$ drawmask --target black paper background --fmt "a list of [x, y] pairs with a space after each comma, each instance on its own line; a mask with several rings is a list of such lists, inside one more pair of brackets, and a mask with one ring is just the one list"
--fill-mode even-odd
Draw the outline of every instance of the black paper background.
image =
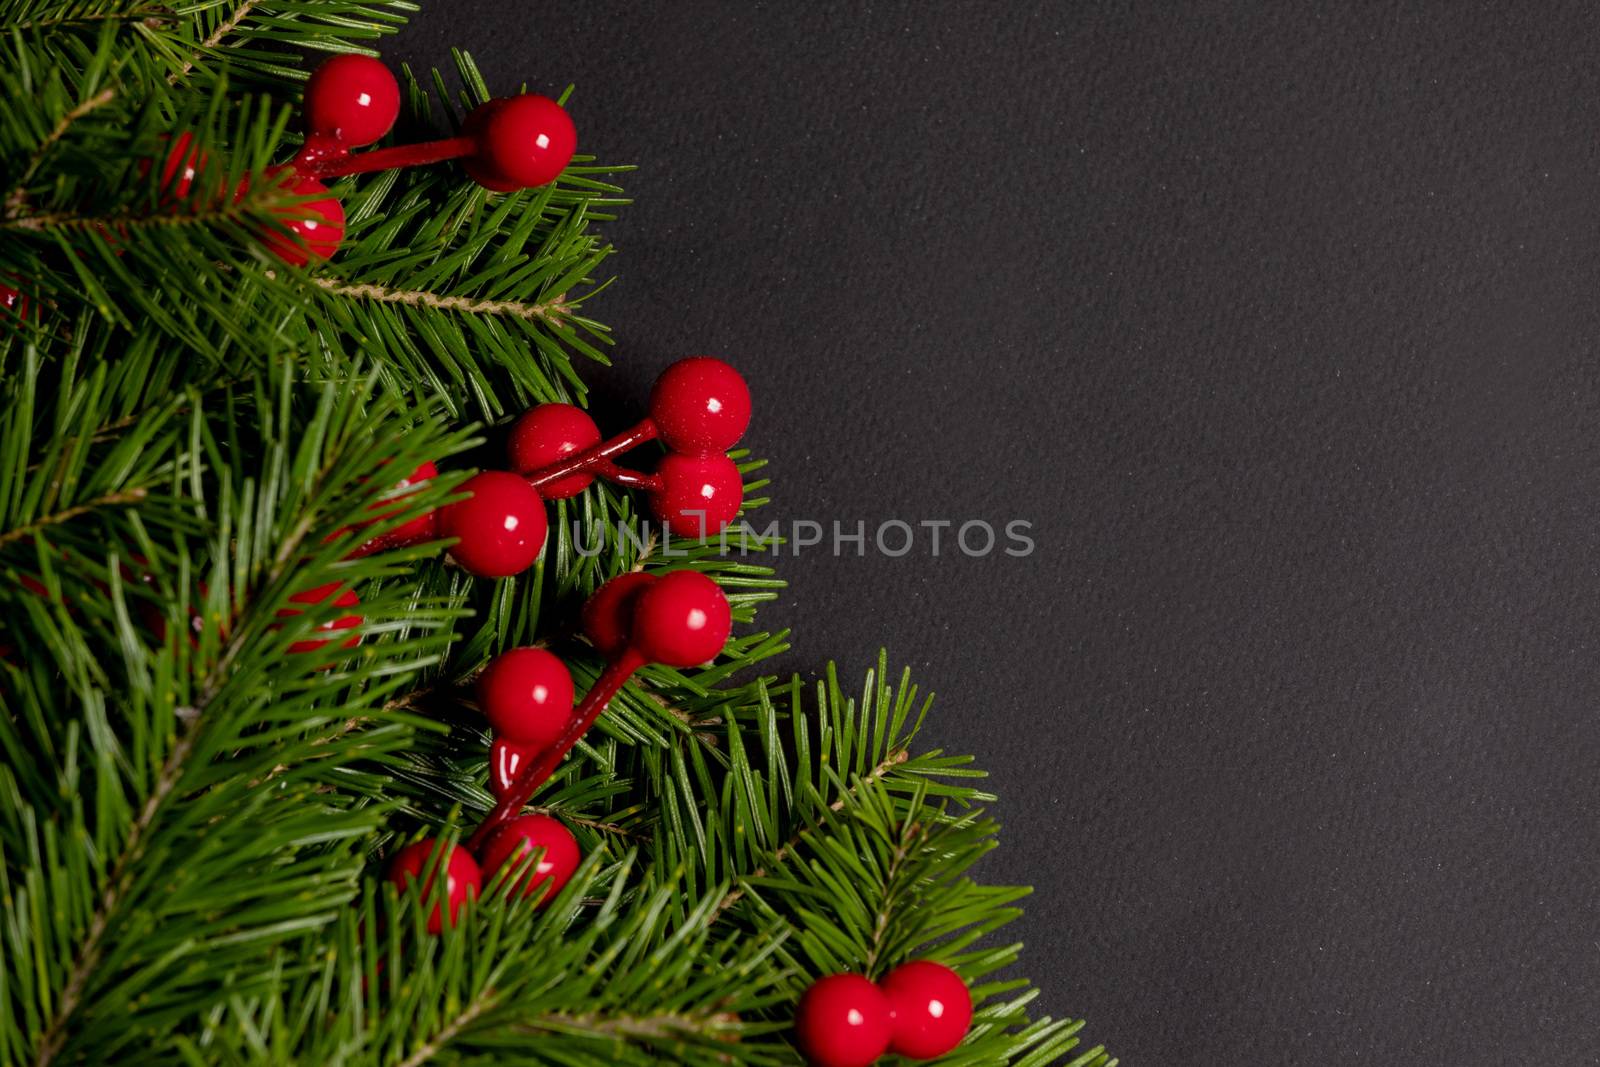
[[1128, 1064], [1600, 1063], [1600, 835], [1596, 434], [1600, 432], [1600, 10], [1590, 3], [1096, 4], [660, 4], [435, 0], [387, 55], [445, 65], [451, 43], [471, 49], [496, 90], [578, 88], [571, 105], [584, 149], [643, 168], [626, 181], [637, 202], [614, 227], [621, 281], [592, 310], [617, 329], [619, 369], [595, 374], [612, 426], [636, 415], [657, 369], [690, 352], [720, 353], [748, 372], [759, 406], [749, 442], [773, 461], [776, 517], [825, 521], [1031, 520], [1038, 551], [1024, 559], [916, 551], [901, 559], [810, 552], [781, 564], [793, 588], [763, 621], [797, 628], [794, 667], [813, 670], [832, 656], [857, 680], [881, 643], [939, 694], [928, 741], [977, 756], [992, 773], [1006, 832], [985, 876], [1038, 886], [1017, 931], [1047, 1011], [1079, 1017]]

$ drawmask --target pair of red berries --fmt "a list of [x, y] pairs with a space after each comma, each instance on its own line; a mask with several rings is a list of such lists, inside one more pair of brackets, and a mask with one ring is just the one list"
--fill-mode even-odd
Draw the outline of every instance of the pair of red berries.
[[605, 582], [586, 602], [582, 611], [584, 631], [596, 648], [608, 657], [608, 665], [575, 709], [573, 683], [565, 663], [541, 648], [512, 649], [493, 660], [477, 682], [479, 704], [495, 733], [490, 752], [490, 786], [498, 802], [468, 843], [489, 839], [498, 825], [508, 822], [546, 780], [634, 672], [649, 661], [685, 669], [712, 660], [723, 651], [731, 630], [731, 609], [721, 589], [709, 577], [695, 571], [675, 571], [660, 577], [636, 571]]
[[[388, 863], [387, 877], [403, 892], [418, 884], [425, 899], [433, 892], [435, 871], [442, 871], [446, 880], [441, 902], [428, 917], [427, 930], [437, 935], [447, 921], [453, 926], [463, 904], [480, 894], [485, 877], [492, 878], [509, 863], [516, 872], [520, 863], [527, 867], [520, 875], [520, 892], [526, 897], [538, 896], [538, 906], [547, 905], [571, 879], [582, 859], [576, 839], [560, 821], [543, 814], [530, 814], [509, 820], [484, 844], [476, 859], [470, 849], [454, 844], [443, 858], [434, 858], [443, 843], [427, 837], [401, 849]], [[536, 859], [527, 858], [534, 853], [540, 853]]]
[[[526, 412], [513, 426], [507, 445], [512, 468], [525, 475], [546, 499], [564, 499], [580, 493], [598, 475], [625, 485], [647, 489], [653, 514], [678, 534], [699, 540], [722, 531], [743, 506], [743, 477], [725, 453], [741, 439], [751, 419], [751, 401], [748, 386], [737, 370], [717, 358], [702, 356], [681, 360], [666, 368], [652, 388], [649, 417], [606, 443], [588, 413], [568, 404], [542, 404]], [[652, 475], [616, 467], [612, 458], [657, 437], [670, 449]]]
[[913, 961], [896, 968], [876, 984], [857, 974], [840, 974], [821, 978], [808, 989], [798, 1005], [795, 1023], [797, 1040], [813, 1067], [866, 1067], [887, 1052], [914, 1059], [931, 1059], [956, 1049], [968, 1031], [972, 1016], [971, 995], [961, 977], [944, 965], [929, 961]]

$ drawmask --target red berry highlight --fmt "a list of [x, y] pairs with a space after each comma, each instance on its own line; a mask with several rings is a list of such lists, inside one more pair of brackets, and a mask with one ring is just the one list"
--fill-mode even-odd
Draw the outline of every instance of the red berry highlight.
[[569, 670], [558, 657], [544, 649], [531, 647], [510, 650], [493, 659], [478, 679], [477, 691], [480, 707], [498, 736], [521, 745], [544, 747], [556, 741], [572, 717], [574, 688]]
[[328, 59], [319, 66], [308, 81], [304, 96], [304, 109], [308, 133], [336, 139], [346, 147], [359, 147], [375, 143], [391, 130], [399, 114], [400, 90], [393, 73], [380, 61], [371, 57], [347, 54]]
[[541, 848], [544, 853], [528, 867], [521, 881], [521, 892], [526, 898], [538, 895], [541, 906], [549, 903], [570, 880], [581, 862], [581, 854], [575, 838], [561, 822], [547, 815], [533, 814], [511, 819], [485, 843], [482, 850], [483, 870], [491, 879], [506, 864], [528, 863], [522, 858]]
[[672, 451], [695, 455], [725, 452], [738, 442], [748, 426], [751, 416], [751, 398], [745, 379], [731, 365], [712, 357], [700, 356], [681, 360], [668, 367], [658, 378], [653, 388], [650, 403], [650, 413], [663, 441]]
[[957, 1047], [968, 1032], [972, 1017], [971, 995], [964, 981], [950, 968], [931, 961], [914, 961], [896, 968], [879, 983], [889, 1004], [891, 1016], [890, 1050], [897, 1054], [917, 1059], [929, 1059], [944, 1055]]
[[[601, 443], [601, 434], [591, 417], [579, 407], [563, 403], [546, 403], [534, 407], [521, 416], [511, 430], [507, 446], [512, 469], [520, 474], [528, 474], [552, 464], [569, 455]], [[577, 473], [540, 486], [539, 493], [549, 500], [565, 499], [577, 495], [594, 480], [591, 474]]]
[[731, 611], [725, 595], [713, 580], [696, 571], [675, 571], [661, 577], [639, 592], [634, 611], [631, 639], [632, 647], [648, 660], [679, 668], [695, 666], [715, 658], [725, 648], [731, 629]]
[[488, 784], [490, 791], [498, 798], [506, 796], [519, 773], [542, 751], [542, 746], [519, 744], [497, 736], [491, 744], [489, 761], [490, 769]]
[[809, 988], [798, 1005], [795, 1020], [796, 1036], [802, 1050], [815, 1067], [867, 1067], [884, 1054], [890, 1043], [889, 1003], [876, 985], [860, 975], [840, 974], [821, 978]]
[[644, 572], [630, 572], [606, 581], [585, 603], [580, 614], [584, 632], [596, 649], [608, 657], [613, 657], [628, 647], [632, 631], [634, 610], [638, 594], [656, 580], [655, 576]]
[[541, 554], [547, 529], [546, 511], [540, 495], [519, 475], [503, 471], [483, 471], [460, 486], [469, 497], [440, 509], [438, 520], [439, 535], [459, 540], [449, 551], [458, 563], [477, 577], [501, 578], [516, 574], [530, 567]]
[[[541, 186], [555, 180], [569, 163], [576, 149], [576, 130], [568, 113], [552, 99], [536, 94], [524, 94], [499, 101], [491, 101], [475, 110], [467, 125], [478, 144], [472, 160], [478, 173], [473, 176], [492, 189], [510, 182], [519, 187]], [[495, 185], [483, 181], [479, 174], [489, 178]]]
[[[443, 927], [446, 908], [453, 926], [462, 906], [469, 897], [476, 897], [481, 888], [481, 872], [476, 861], [466, 849], [459, 846], [450, 846], [451, 850], [442, 867], [446, 880], [443, 902], [427, 918], [428, 933], [439, 934]], [[421, 881], [435, 851], [444, 845], [434, 839], [425, 838], [403, 848], [389, 861], [387, 878], [403, 892]], [[421, 892], [425, 899], [433, 893], [433, 878], [429, 877], [422, 886]]]
[[694, 456], [674, 452], [664, 456], [656, 472], [660, 485], [650, 494], [650, 507], [655, 516], [669, 526], [675, 535], [694, 539], [702, 539], [720, 533], [737, 514], [743, 502], [743, 479], [735, 463], [722, 453]]

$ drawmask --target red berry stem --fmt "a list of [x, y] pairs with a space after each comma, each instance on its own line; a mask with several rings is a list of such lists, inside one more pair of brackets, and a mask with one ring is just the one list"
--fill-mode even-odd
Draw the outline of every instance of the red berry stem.
[[589, 729], [635, 671], [648, 661], [633, 648], [627, 648], [611, 661], [573, 712], [573, 716], [556, 742], [546, 749], [521, 772], [466, 843], [468, 850], [476, 850], [497, 830], [518, 813], [542, 784], [548, 780], [566, 755]]
[[319, 178], [333, 178], [362, 173], [435, 163], [471, 155], [477, 150], [478, 142], [476, 138], [462, 136], [414, 144], [394, 146], [356, 154], [325, 154], [306, 159], [297, 165], [300, 172]]
[[648, 417], [619, 435], [590, 448], [575, 452], [550, 465], [526, 474], [529, 484], [538, 489], [570, 475], [598, 468], [600, 463], [640, 445], [656, 439], [658, 430], [654, 420]]
[[661, 488], [661, 479], [657, 475], [621, 467], [609, 461], [601, 461], [594, 464], [593, 472], [615, 484], [630, 488], [640, 489], [653, 492]]

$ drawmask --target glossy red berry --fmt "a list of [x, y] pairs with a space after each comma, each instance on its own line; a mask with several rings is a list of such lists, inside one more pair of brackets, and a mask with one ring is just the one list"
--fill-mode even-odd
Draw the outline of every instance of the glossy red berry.
[[[418, 544], [434, 539], [437, 535], [437, 513], [430, 511], [403, 523], [367, 545], [368, 550]], [[371, 504], [369, 510], [385, 509], [381, 515], [361, 525], [367, 525], [398, 514], [403, 509], [403, 505], [390, 506], [395, 498], [402, 497], [438, 475], [437, 467], [430, 461], [424, 461], [415, 471], [392, 487], [391, 498]]]
[[27, 297], [18, 290], [0, 282], [0, 310], [15, 314], [20, 318], [27, 317], [29, 309], [29, 302]]
[[634, 609], [631, 644], [646, 660], [680, 668], [694, 666], [711, 660], [723, 651], [731, 631], [731, 611], [725, 595], [715, 582], [699, 572], [683, 570], [666, 574], [640, 591]]
[[629, 646], [633, 623], [633, 614], [638, 594], [656, 580], [655, 576], [644, 572], [629, 572], [607, 581], [588, 598], [581, 611], [581, 622], [585, 634], [597, 650], [608, 657], [615, 656]]
[[[186, 131], [168, 139], [171, 145], [163, 158], [159, 179], [159, 198], [162, 203], [171, 203], [187, 199], [201, 170], [206, 166], [206, 155], [196, 146], [192, 133]], [[148, 176], [152, 165], [150, 159], [139, 160], [140, 176]]]
[[[262, 232], [261, 239], [266, 248], [283, 261], [294, 266], [304, 266], [312, 260], [324, 261], [336, 252], [344, 234], [345, 218], [342, 206], [322, 183], [313, 178], [297, 175], [292, 168], [280, 167], [267, 172], [268, 180], [274, 184], [279, 195], [286, 198], [320, 197], [312, 200], [298, 199], [271, 209], [287, 232], [275, 229]], [[241, 184], [237, 198], [245, 196], [246, 184]]]
[[[528, 475], [567, 456], [600, 443], [601, 434], [591, 417], [580, 408], [565, 403], [545, 403], [532, 408], [517, 420], [508, 438], [508, 454], [514, 471]], [[548, 500], [566, 499], [578, 494], [594, 480], [592, 474], [578, 473], [541, 485], [538, 492]]]
[[668, 367], [658, 378], [653, 388], [650, 403], [650, 415], [664, 443], [673, 451], [694, 455], [725, 452], [738, 442], [748, 426], [751, 415], [751, 397], [744, 379], [731, 365], [712, 357], [699, 356], [681, 360]]
[[[352, 589], [345, 589], [340, 593], [340, 583], [333, 582], [294, 594], [290, 598], [291, 603], [310, 605], [320, 604], [337, 593], [332, 605], [342, 608], [353, 608], [361, 603]], [[361, 615], [352, 614], [341, 616], [316, 626], [318, 632], [332, 632], [350, 629], [358, 626], [364, 621]], [[293, 643], [288, 647], [291, 654], [316, 651], [329, 644], [330, 639], [305, 639]], [[276, 613], [278, 617], [293, 617], [303, 614], [298, 610], [284, 607]], [[348, 649], [360, 644], [360, 635], [353, 635], [343, 642], [341, 647]]]
[[504, 471], [485, 471], [468, 480], [460, 489], [471, 496], [440, 509], [437, 530], [442, 537], [459, 539], [449, 552], [468, 571], [478, 577], [499, 578], [517, 574], [531, 566], [540, 555], [548, 528], [543, 499], [522, 476]]
[[346, 54], [333, 57], [322, 63], [311, 76], [305, 89], [304, 106], [307, 132], [311, 134], [334, 138], [347, 147], [365, 146], [380, 140], [391, 130], [399, 114], [400, 92], [396, 78], [382, 62], [372, 57]]
[[503, 797], [510, 789], [518, 774], [543, 750], [542, 746], [519, 744], [497, 736], [491, 744], [489, 761], [490, 769], [488, 784], [490, 791], [498, 798]]
[[897, 1054], [917, 1059], [932, 1059], [955, 1049], [967, 1034], [972, 1018], [972, 1004], [969, 990], [959, 975], [946, 966], [930, 961], [912, 961], [891, 972], [879, 983], [890, 1006], [891, 1050]]
[[720, 533], [737, 514], [743, 503], [743, 479], [735, 463], [720, 452], [702, 456], [692, 456], [674, 452], [663, 457], [657, 471], [659, 486], [650, 493], [650, 507], [655, 516], [669, 526], [674, 535], [699, 540]]
[[523, 877], [521, 885], [524, 897], [542, 893], [539, 904], [548, 904], [569, 881], [581, 862], [581, 854], [576, 839], [561, 822], [547, 815], [535, 814], [513, 818], [491, 836], [482, 849], [483, 870], [490, 879], [507, 863], [516, 864], [521, 858], [536, 850], [543, 849], [543, 855], [532, 863]]
[[888, 1001], [878, 987], [860, 975], [840, 974], [821, 978], [806, 991], [797, 1008], [795, 1026], [798, 1043], [813, 1067], [867, 1067], [885, 1053], [889, 1045], [890, 1029]]
[[478, 144], [471, 159], [479, 173], [499, 184], [514, 183], [516, 187], [535, 187], [554, 181], [569, 163], [576, 149], [576, 130], [568, 113], [552, 99], [536, 94], [525, 94], [482, 105], [473, 113], [479, 117], [475, 123], [469, 121], [468, 127]]
[[494, 658], [477, 680], [477, 694], [480, 707], [498, 736], [518, 744], [545, 747], [557, 740], [572, 717], [574, 688], [570, 672], [561, 659], [544, 649], [530, 647], [511, 649]]
[[[521, 185], [496, 171], [491, 160], [481, 150], [462, 159], [462, 165], [467, 175], [483, 187], [496, 192], [511, 192], [521, 189]], [[462, 134], [482, 144], [482, 137], [490, 118], [507, 102], [506, 98], [496, 98], [479, 105], [469, 113], [463, 125]]]
[[[426, 927], [430, 933], [438, 934], [443, 927], [446, 904], [452, 926], [462, 906], [469, 897], [476, 897], [481, 888], [481, 873], [478, 863], [464, 847], [450, 846], [451, 850], [442, 868], [446, 878], [444, 899], [428, 918]], [[388, 864], [387, 878], [403, 892], [421, 881], [435, 851], [442, 844], [433, 839], [422, 839], [400, 850]], [[434, 887], [431, 876], [421, 888], [424, 898], [431, 896]]]

